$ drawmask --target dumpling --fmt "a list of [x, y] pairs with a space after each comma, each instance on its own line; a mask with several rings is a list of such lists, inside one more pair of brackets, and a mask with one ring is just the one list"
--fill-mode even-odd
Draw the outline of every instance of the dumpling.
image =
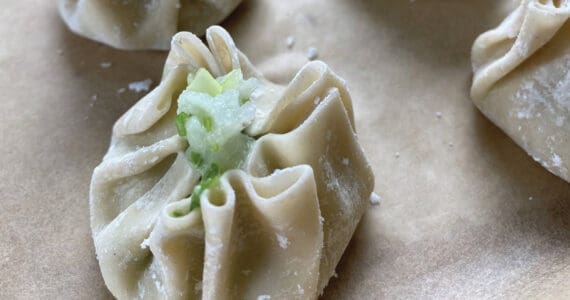
[[170, 40], [175, 33], [181, 30], [188, 30], [200, 35], [204, 33], [207, 27], [218, 23], [225, 19], [237, 6], [242, 0], [204, 0], [192, 1], [170, 0], [59, 0], [59, 11], [62, 18], [72, 31], [85, 37], [122, 49], [152, 49], [167, 50], [170, 45]]
[[91, 221], [95, 248], [105, 283], [114, 296], [120, 299], [144, 298], [195, 299], [315, 299], [327, 284], [373, 194], [374, 176], [356, 136], [351, 98], [345, 83], [321, 61], [307, 63], [287, 86], [271, 83], [255, 70], [247, 58], [237, 49], [228, 33], [220, 27], [212, 26], [206, 32], [207, 47], [192, 33], [182, 32], [174, 36], [161, 83], [120, 118], [114, 126], [110, 147], [101, 164], [94, 170], [90, 192]]
[[473, 45], [472, 56], [474, 75], [471, 93], [473, 101], [484, 114], [507, 133], [513, 140], [527, 151], [534, 159], [551, 172], [570, 182], [570, 42], [570, 21], [570, 0], [522, 0], [514, 11], [497, 27], [479, 36]]

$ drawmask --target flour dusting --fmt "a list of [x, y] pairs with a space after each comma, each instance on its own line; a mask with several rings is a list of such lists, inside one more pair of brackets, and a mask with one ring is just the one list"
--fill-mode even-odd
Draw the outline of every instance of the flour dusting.
[[300, 295], [304, 295], [304, 289], [300, 286], [302, 285], [297, 284], [297, 293]]
[[144, 239], [142, 243], [140, 245], [141, 249], [145, 249], [149, 248], [150, 242], [148, 238], [146, 239]]
[[150, 79], [144, 79], [146, 80], [131, 82], [128, 86], [129, 90], [131, 90], [138, 93], [140, 92], [147, 91], [149, 90], [152, 83], [152, 80]]
[[280, 247], [283, 249], [287, 249], [290, 243], [287, 237], [283, 236], [279, 234], [276, 234], [276, 237]]
[[553, 153], [551, 157], [551, 159], [553, 166], [558, 167], [558, 168], [562, 167], [562, 163], [563, 163], [561, 158], [560, 157], [560, 156], [555, 153]]
[[542, 117], [544, 112], [548, 113], [550, 119], [556, 126], [561, 127], [566, 120], [566, 116], [570, 110], [570, 80], [570, 74], [568, 71], [570, 68], [570, 56], [564, 57], [564, 63], [556, 65], [553, 69], [551, 65], [546, 65], [538, 69], [531, 77], [524, 80], [519, 88], [514, 95], [512, 100], [516, 105], [514, 109], [509, 114], [519, 119], [530, 119]]
[[294, 48], [293, 47], [295, 43], [295, 38], [292, 36], [288, 36], [286, 39], [286, 45], [288, 49]]
[[313, 60], [317, 59], [319, 54], [318, 55], [318, 50], [314, 47], [310, 47], [307, 51], [307, 58], [312, 61]]
[[379, 205], [381, 200], [381, 197], [377, 194], [373, 192], [372, 192], [370, 196], [370, 203], [373, 205]]
[[[541, 143], [541, 146], [532, 151], [533, 159], [549, 170], [562, 174], [567, 174], [568, 170], [565, 164], [563, 151], [567, 137], [568, 120], [570, 113], [570, 54], [560, 59], [541, 65], [523, 80], [511, 99], [513, 105], [509, 113], [510, 118], [521, 121], [517, 127], [524, 147], [528, 150], [531, 144]], [[531, 136], [536, 136], [543, 140], [536, 140]]]

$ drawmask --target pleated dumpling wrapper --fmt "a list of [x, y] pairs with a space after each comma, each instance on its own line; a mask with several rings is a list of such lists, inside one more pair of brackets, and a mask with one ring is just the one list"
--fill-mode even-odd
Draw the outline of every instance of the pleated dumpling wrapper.
[[175, 35], [160, 84], [122, 116], [114, 125], [111, 145], [101, 164], [94, 170], [90, 194], [91, 219], [95, 248], [105, 283], [114, 296], [120, 299], [142, 298], [189, 299], [315, 299], [327, 284], [369, 202], [374, 187], [374, 176], [356, 136], [351, 100], [345, 82], [320, 61], [307, 63], [286, 87], [266, 81], [237, 48], [228, 33], [220, 27], [212, 26], [206, 32], [207, 47], [192, 33], [182, 32]]
[[515, 142], [526, 150], [534, 159], [551, 172], [570, 182], [570, 35], [570, 1], [536, 0], [521, 0], [514, 11], [497, 27], [479, 36], [475, 42], [472, 51], [472, 59], [474, 75], [471, 93], [473, 101], [484, 114], [508, 134]]
[[69, 28], [74, 32], [80, 35], [117, 48], [133, 50], [140, 49], [147, 49], [168, 50], [171, 39], [176, 32], [183, 30], [190, 31], [202, 35], [209, 26], [220, 23], [237, 7], [241, 0], [202, 0], [198, 1], [166, 0], [58, 0], [60, 15]]

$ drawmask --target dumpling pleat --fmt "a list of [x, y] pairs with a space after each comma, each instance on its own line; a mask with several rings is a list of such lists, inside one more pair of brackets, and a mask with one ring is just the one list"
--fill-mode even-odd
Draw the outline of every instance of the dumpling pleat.
[[309, 165], [313, 170], [318, 191], [319, 205], [324, 224], [324, 239], [323, 256], [320, 267], [319, 293], [323, 289], [330, 277], [334, 275], [334, 270], [358, 223], [367, 205], [366, 199], [372, 191], [374, 180], [370, 165], [366, 159], [353, 131], [344, 105], [340, 98], [338, 90], [333, 89], [315, 109], [309, 117], [298, 127], [292, 131], [284, 134], [269, 134], [261, 138], [256, 144], [252, 152], [251, 159], [248, 163], [248, 172], [258, 176], [269, 173], [275, 170], [297, 165]]

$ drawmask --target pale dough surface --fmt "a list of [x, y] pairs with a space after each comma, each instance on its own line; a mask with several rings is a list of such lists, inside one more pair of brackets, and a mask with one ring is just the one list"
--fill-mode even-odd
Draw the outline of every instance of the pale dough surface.
[[[310, 46], [316, 47], [320, 58], [348, 82], [353, 100], [357, 130], [376, 176], [375, 190], [382, 198], [382, 204], [367, 211], [326, 292], [325, 299], [415, 298], [570, 297], [570, 186], [540, 166], [474, 107], [468, 94], [471, 82], [470, 48], [479, 34], [497, 26], [510, 10], [510, 1], [478, 0], [278, 1], [244, 1], [225, 24], [240, 49], [267, 74], [274, 74], [271, 79], [287, 82], [282, 70], [297, 72]], [[149, 78], [158, 83], [167, 53], [117, 51], [71, 34], [59, 18], [55, 1], [10, 1], [3, 2], [0, 52], [1, 128], [0, 183], [0, 298], [110, 299], [101, 277], [94, 252], [89, 225], [88, 190], [91, 173], [108, 148], [112, 124], [144, 94], [128, 90], [128, 83]], [[285, 38], [295, 36], [295, 46], [288, 51]], [[112, 62], [111, 68], [101, 68], [101, 62]]]
[[471, 93], [474, 102], [486, 116], [510, 136], [538, 162], [553, 173], [570, 182], [570, 180], [570, 99], [570, 46], [567, 41], [570, 34], [570, 1], [553, 1], [523, 0], [520, 4], [499, 26], [480, 35], [474, 43], [472, 54], [474, 77]]
[[225, 19], [242, 0], [194, 0], [190, 1], [166, 0], [58, 0], [60, 15], [71, 30], [81, 35], [117, 48], [134, 50], [141, 49], [158, 49], [167, 50], [170, 45], [170, 39], [178, 31], [191, 31], [198, 35], [203, 35], [207, 27], [217, 24]]

